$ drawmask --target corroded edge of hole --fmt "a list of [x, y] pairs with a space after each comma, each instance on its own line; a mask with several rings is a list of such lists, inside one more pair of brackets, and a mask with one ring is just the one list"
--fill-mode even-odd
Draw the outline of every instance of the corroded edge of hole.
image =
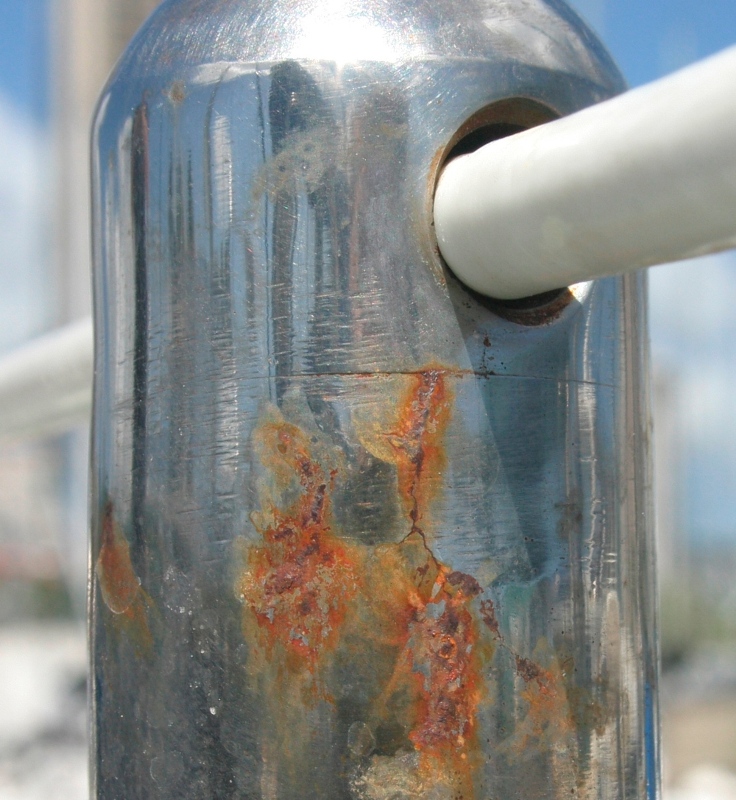
[[472, 114], [461, 126], [447, 144], [438, 162], [438, 168], [434, 177], [435, 187], [443, 168], [449, 160], [460, 155], [471, 152], [488, 143], [559, 118], [560, 114], [537, 101], [528, 98], [516, 97], [495, 102]]
[[[472, 114], [464, 124], [460, 127], [436, 160], [437, 165], [433, 175], [432, 198], [436, 190], [437, 183], [444, 167], [451, 159], [474, 151], [491, 142], [557, 119], [561, 116], [551, 108], [528, 98], [518, 97], [505, 99], [491, 104]], [[516, 300], [504, 300], [488, 297], [475, 292], [460, 281], [460, 285], [478, 302], [501, 318], [524, 326], [538, 326], [556, 320], [574, 298], [569, 288], [562, 288]], [[439, 247], [435, 240], [435, 252], [445, 269], [454, 274], [442, 257]]]
[[514, 323], [526, 326], [538, 326], [555, 321], [575, 298], [570, 288], [562, 288], [515, 300], [499, 300], [485, 296], [465, 287], [477, 302], [498, 316]]

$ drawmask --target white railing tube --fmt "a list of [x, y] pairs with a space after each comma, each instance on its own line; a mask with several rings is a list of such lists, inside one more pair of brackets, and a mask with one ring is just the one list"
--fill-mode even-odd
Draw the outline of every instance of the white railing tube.
[[570, 116], [487, 145], [448, 164], [439, 180], [435, 201], [435, 228], [443, 257], [461, 280], [483, 294], [503, 299], [524, 297], [585, 280], [736, 247], [736, 46], [670, 76]]
[[93, 336], [91, 319], [84, 319], [42, 336], [0, 358], [0, 441], [33, 437], [61, 432], [77, 424], [88, 422], [91, 410], [93, 365]]

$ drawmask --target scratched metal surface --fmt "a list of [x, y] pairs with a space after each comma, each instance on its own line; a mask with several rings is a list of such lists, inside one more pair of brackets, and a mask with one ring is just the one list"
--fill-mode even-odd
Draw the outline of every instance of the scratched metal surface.
[[505, 98], [522, 97], [561, 115], [618, 92], [623, 83], [603, 51], [572, 13], [556, 2], [325, 4], [182, 0], [165, 3], [134, 43], [101, 99], [94, 144], [97, 353], [92, 484], [92, 794], [99, 798], [252, 798], [260, 800], [486, 800], [490, 798], [636, 798], [656, 793], [656, 678], [651, 553], [648, 532], [643, 290], [640, 278], [610, 279], [577, 288], [562, 312], [535, 326], [504, 318], [464, 290], [440, 264], [431, 233], [431, 195], [438, 166], [456, 131], [478, 110]]

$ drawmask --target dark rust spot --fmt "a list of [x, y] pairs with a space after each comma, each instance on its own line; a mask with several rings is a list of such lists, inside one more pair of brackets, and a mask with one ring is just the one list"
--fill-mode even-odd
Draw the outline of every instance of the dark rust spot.
[[168, 92], [169, 99], [173, 105], [181, 105], [186, 98], [185, 86], [183, 81], [178, 80], [172, 84]]
[[528, 708], [526, 717], [520, 724], [510, 742], [513, 749], [518, 752], [526, 746], [530, 736], [539, 739], [550, 730], [554, 736], [566, 736], [572, 728], [572, 713], [564, 683], [564, 671], [557, 665], [546, 669], [535, 660], [524, 657], [518, 653], [507, 644], [501, 632], [493, 600], [487, 599], [480, 602], [480, 615], [487, 628], [491, 631], [497, 643], [510, 654], [514, 661], [516, 674], [524, 682], [524, 687], [519, 696], [527, 702]]
[[480, 603], [480, 610], [481, 616], [485, 624], [497, 639], [501, 640], [503, 638], [500, 632], [499, 624], [496, 616], [494, 602], [488, 598]]
[[397, 425], [385, 434], [387, 440], [394, 453], [394, 462], [397, 467], [399, 492], [405, 503], [412, 526], [412, 531], [417, 529], [423, 513], [440, 488], [442, 471], [446, 461], [444, 449], [444, 436], [450, 419], [453, 399], [447, 384], [448, 371], [440, 366], [433, 366], [411, 376], [412, 385], [399, 406]]
[[330, 517], [329, 488], [334, 480], [334, 472], [327, 481], [325, 471], [311, 453], [311, 441], [302, 430], [280, 418], [262, 424], [255, 437], [264, 467], [282, 489], [295, 481], [299, 490], [297, 499], [287, 508], [271, 505], [261, 514], [254, 516], [254, 523], [262, 537], [262, 543], [249, 551], [247, 567], [238, 581], [238, 590], [248, 612], [260, 631], [260, 642], [270, 657], [277, 657], [273, 650], [277, 645], [289, 662], [298, 669], [316, 670], [324, 658], [337, 644], [350, 600], [356, 594], [359, 572], [355, 552], [332, 533]]
[[548, 668], [541, 667], [538, 661], [516, 656], [516, 667], [517, 673], [525, 685], [519, 696], [527, 703], [527, 714], [519, 725], [511, 742], [513, 749], [518, 752], [526, 747], [530, 738], [541, 742], [545, 736], [550, 743], [560, 744], [573, 731], [574, 724], [562, 673], [554, 659]]
[[536, 681], [541, 688], [548, 692], [548, 682], [544, 673], [540, 666], [530, 660], [516, 654], [515, 658], [517, 675], [526, 683]]
[[441, 588], [430, 602], [417, 608], [408, 632], [412, 666], [420, 697], [417, 721], [409, 737], [419, 751], [434, 756], [455, 761], [455, 755], [461, 755], [470, 743], [475, 731], [475, 718], [481, 690], [480, 664], [474, 648], [478, 637], [477, 628], [468, 604], [476, 594], [466, 594], [461, 585], [456, 585], [448, 592], [447, 575], [441, 575]]
[[[474, 795], [472, 776], [478, 762], [477, 713], [483, 694], [482, 669], [486, 653], [480, 645], [478, 625], [472, 608], [479, 586], [471, 576], [449, 570], [432, 555], [420, 535], [414, 531], [402, 543], [383, 548], [380, 565], [394, 572], [381, 593], [386, 632], [393, 631], [387, 640], [397, 645], [397, 656], [393, 673], [373, 709], [376, 720], [390, 719], [395, 715], [409, 724], [408, 739], [417, 755], [416, 770], [412, 778], [418, 786], [440, 784], [451, 788], [457, 795], [472, 799]], [[415, 560], [425, 561], [419, 567]]]
[[447, 583], [451, 586], [456, 588], [469, 598], [473, 598], [482, 593], [483, 589], [474, 577], [465, 573], [454, 571], [447, 575]]

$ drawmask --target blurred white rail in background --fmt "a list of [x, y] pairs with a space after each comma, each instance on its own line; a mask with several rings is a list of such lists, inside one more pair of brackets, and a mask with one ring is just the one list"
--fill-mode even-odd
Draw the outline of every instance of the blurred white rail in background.
[[92, 320], [88, 318], [70, 324], [37, 338], [0, 359], [0, 441], [31, 438], [60, 432], [89, 420], [91, 411], [93, 367], [93, 333]]
[[564, 118], [494, 142], [449, 162], [438, 183], [434, 211], [437, 237], [443, 257], [462, 281], [483, 294], [502, 299], [520, 298], [594, 278], [736, 247], [736, 46], [670, 76]]

